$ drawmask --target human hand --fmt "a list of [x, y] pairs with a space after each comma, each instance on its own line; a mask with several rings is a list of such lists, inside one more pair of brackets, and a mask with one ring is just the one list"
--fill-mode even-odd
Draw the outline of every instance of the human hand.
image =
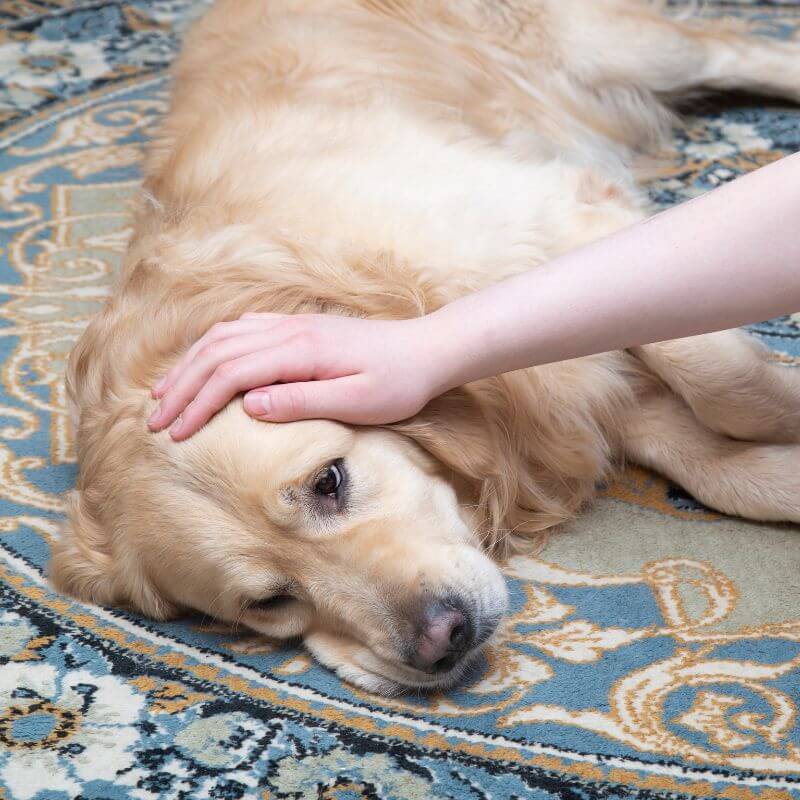
[[407, 418], [420, 410], [438, 391], [439, 368], [435, 354], [435, 338], [423, 318], [399, 321], [370, 320], [330, 315], [287, 315], [247, 313], [237, 321], [218, 323], [199, 339], [153, 389], [153, 396], [161, 402], [148, 421], [150, 429], [158, 432], [171, 424], [170, 436], [178, 442], [192, 435], [237, 394], [245, 391], [244, 408], [253, 417], [274, 422], [314, 418], [329, 418], [356, 424], [382, 424]]

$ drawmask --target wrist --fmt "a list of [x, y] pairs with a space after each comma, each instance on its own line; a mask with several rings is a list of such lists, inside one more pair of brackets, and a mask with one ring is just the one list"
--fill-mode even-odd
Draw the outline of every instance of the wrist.
[[461, 322], [457, 309], [448, 305], [426, 315], [412, 320], [417, 351], [421, 356], [419, 360], [422, 379], [430, 399], [481, 376], [472, 374], [473, 361], [477, 351], [475, 343], [471, 342], [469, 326]]

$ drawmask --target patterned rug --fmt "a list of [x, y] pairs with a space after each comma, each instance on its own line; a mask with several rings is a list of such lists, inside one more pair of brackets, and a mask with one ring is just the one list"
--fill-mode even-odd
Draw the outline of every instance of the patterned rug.
[[[635, 468], [605, 491], [589, 513], [557, 534], [540, 559], [517, 559], [508, 566], [513, 611], [504, 639], [487, 655], [482, 674], [469, 686], [438, 696], [379, 700], [345, 686], [298, 649], [272, 647], [190, 619], [161, 625], [119, 611], [81, 605], [51, 592], [44, 577], [49, 544], [58, 531], [62, 493], [72, 485], [76, 471], [62, 383], [65, 356], [87, 320], [98, 310], [126, 245], [129, 200], [137, 188], [142, 149], [167, 100], [164, 69], [175, 54], [182, 28], [203, 6], [186, 0], [1, 0], [0, 5], [0, 352], [2, 371], [0, 410], [0, 797], [16, 800], [82, 798], [456, 798], [722, 797], [738, 800], [800, 797], [800, 529], [787, 525], [756, 525], [714, 514], [659, 478]], [[800, 110], [745, 98], [737, 108], [706, 105], [677, 138], [678, 149], [651, 188], [654, 203], [668, 206], [800, 148]], [[764, 36], [789, 37], [800, 25], [800, 5], [711, 5], [705, 13], [745, 15]], [[800, 363], [800, 314], [753, 327], [788, 367]]]

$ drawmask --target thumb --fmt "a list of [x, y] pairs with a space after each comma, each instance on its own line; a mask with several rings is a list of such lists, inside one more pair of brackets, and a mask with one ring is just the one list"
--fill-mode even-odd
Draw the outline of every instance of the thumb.
[[330, 380], [283, 384], [278, 384], [250, 391], [244, 396], [244, 408], [249, 415], [262, 420], [277, 422], [284, 422], [308, 419], [332, 419], [348, 422], [360, 422], [360, 413], [366, 420], [368, 416], [367, 409], [359, 409], [359, 395], [364, 396], [358, 389], [358, 381], [355, 375]]

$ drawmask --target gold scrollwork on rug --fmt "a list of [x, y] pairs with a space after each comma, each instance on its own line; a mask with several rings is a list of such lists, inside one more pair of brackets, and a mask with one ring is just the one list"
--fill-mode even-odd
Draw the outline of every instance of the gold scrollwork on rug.
[[[608, 712], [591, 709], [580, 711], [527, 701], [501, 718], [501, 726], [542, 723], [555, 723], [577, 726], [644, 751], [743, 768], [799, 771], [800, 751], [786, 738], [797, 720], [797, 700], [769, 683], [800, 667], [800, 656], [773, 664], [713, 656], [717, 643], [733, 643], [756, 636], [800, 640], [800, 621], [727, 633], [710, 632], [706, 629], [732, 615], [738, 595], [731, 581], [712, 565], [683, 558], [667, 559], [643, 565], [640, 575], [586, 575], [565, 570], [536, 559], [517, 558], [509, 565], [514, 575], [557, 585], [619, 585], [621, 581], [635, 580], [649, 588], [666, 624], [638, 629], [604, 628], [585, 620], [567, 620], [560, 626], [532, 634], [519, 631], [519, 624], [537, 618], [536, 610], [529, 618], [524, 611], [514, 618], [515, 624], [503, 646], [527, 644], [557, 659], [573, 663], [597, 662], [605, 653], [647, 638], [671, 637], [679, 646], [672, 655], [626, 675], [614, 684], [607, 699]], [[684, 689], [698, 690], [690, 708], [666, 720], [667, 698]], [[745, 698], [718, 690], [721, 685], [745, 691], [762, 701], [769, 713], [742, 712]], [[675, 733], [676, 726], [705, 735], [716, 749], [701, 746]], [[783, 754], [768, 755], [747, 749], [757, 745], [759, 739]]]
[[[573, 571], [531, 556], [519, 556], [508, 563], [508, 575], [523, 580], [524, 603], [509, 619], [488, 655], [488, 667], [482, 678], [459, 695], [433, 696], [425, 706], [426, 712], [450, 718], [464, 718], [503, 711], [497, 722], [500, 729], [548, 723], [577, 727], [645, 752], [746, 769], [800, 772], [800, 750], [791, 743], [790, 733], [798, 717], [797, 700], [772, 683], [800, 667], [800, 656], [771, 664], [714, 655], [715, 647], [757, 637], [789, 639], [800, 642], [800, 620], [723, 633], [709, 629], [732, 614], [739, 596], [731, 580], [712, 565], [680, 557], [646, 563], [638, 573], [602, 575]], [[558, 674], [557, 662], [580, 665], [600, 662], [607, 654], [642, 641], [659, 638], [671, 640], [675, 646], [670, 655], [624, 675], [613, 683], [601, 707], [581, 710], [536, 701], [539, 690]], [[665, 624], [637, 628], [605, 627], [585, 619], [571, 619], [577, 609], [560, 601], [547, 586], [595, 589], [635, 585], [647, 587], [661, 612]], [[696, 693], [688, 707], [670, 716], [669, 699], [684, 690]], [[385, 701], [394, 709], [412, 713], [421, 709], [418, 701], [399, 698]], [[756, 713], [746, 699], [759, 701], [766, 711]], [[776, 752], [766, 755], [758, 750], [760, 741]], [[706, 747], [691, 738], [692, 733], [708, 738]]]
[[[32, 162], [25, 162], [0, 176], [0, 199], [9, 236], [6, 253], [21, 282], [0, 286], [0, 290], [9, 297], [0, 310], [0, 317], [9, 323], [0, 330], [0, 336], [17, 338], [15, 347], [4, 363], [2, 377], [7, 396], [21, 405], [22, 409], [6, 404], [0, 412], [12, 424], [0, 429], [0, 440], [27, 438], [38, 429], [37, 411], [50, 415], [51, 463], [62, 464], [74, 461], [63, 381], [66, 357], [81, 330], [107, 297], [110, 281], [124, 253], [130, 231], [130, 202], [138, 186], [138, 181], [94, 182], [86, 180], [110, 167], [123, 168], [140, 164], [144, 144], [118, 142], [136, 131], [145, 131], [164, 107], [164, 98], [110, 103], [58, 122], [46, 143], [37, 146], [17, 145], [9, 150], [14, 155], [41, 156]], [[2, 496], [50, 511], [60, 507], [58, 499], [34, 488], [23, 473], [42, 465], [16, 460], [10, 452], [0, 451], [4, 479]], [[51, 186], [46, 175], [55, 168], [73, 177]], [[87, 144], [92, 144], [91, 149], [67, 150]]]

